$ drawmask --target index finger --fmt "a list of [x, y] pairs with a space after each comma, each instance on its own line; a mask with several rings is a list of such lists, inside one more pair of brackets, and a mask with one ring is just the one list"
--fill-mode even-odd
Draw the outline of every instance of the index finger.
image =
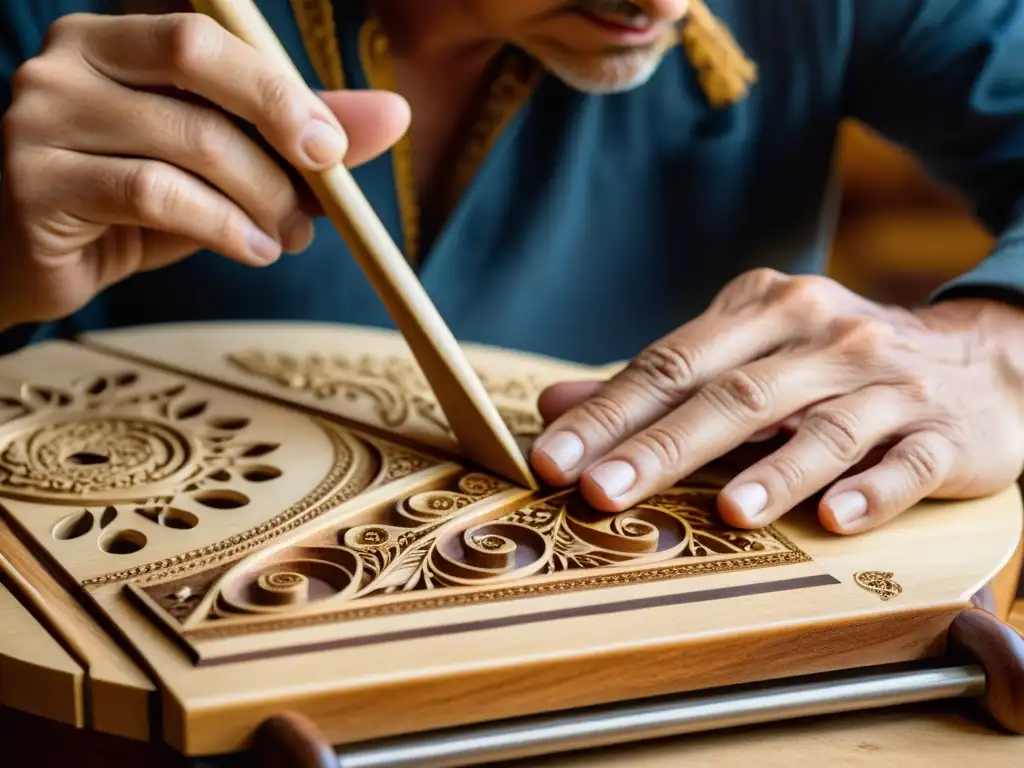
[[551, 486], [563, 486], [576, 482], [588, 466], [625, 440], [650, 426], [690, 398], [702, 385], [725, 372], [771, 352], [786, 340], [786, 326], [771, 312], [758, 312], [741, 316], [709, 311], [650, 346], [584, 402], [555, 419], [533, 446], [531, 460], [539, 476]]
[[97, 73], [130, 87], [175, 87], [201, 97], [251, 124], [286, 161], [301, 169], [320, 170], [342, 162], [348, 149], [347, 136], [329, 107], [305, 85], [295, 73], [244, 42], [209, 17], [195, 12], [154, 16], [88, 17], [65, 21], [66, 34], [79, 36], [81, 56]]

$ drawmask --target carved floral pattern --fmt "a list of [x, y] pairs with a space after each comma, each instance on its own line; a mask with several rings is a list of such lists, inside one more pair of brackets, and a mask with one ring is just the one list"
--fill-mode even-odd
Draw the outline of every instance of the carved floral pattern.
[[[385, 427], [398, 428], [406, 424], [414, 414], [446, 433], [451, 433], [426, 381], [413, 361], [397, 357], [377, 357], [368, 355], [352, 358], [341, 355], [311, 354], [303, 357], [260, 350], [248, 350], [228, 355], [227, 360], [235, 368], [292, 390], [306, 392], [319, 400], [342, 398], [349, 401], [365, 400], [371, 404], [376, 417]], [[531, 405], [541, 387], [530, 379], [491, 383], [486, 376], [479, 375], [489, 394], [522, 401], [522, 409], [497, 406], [499, 413], [514, 435], [523, 437], [538, 436], [543, 424]]]
[[[251, 499], [241, 488], [277, 480], [283, 472], [269, 461], [280, 445], [243, 439], [251, 419], [235, 413], [221, 413], [208, 400], [192, 397], [186, 383], [148, 389], [141, 387], [138, 373], [122, 372], [73, 381], [66, 391], [24, 384], [16, 397], [4, 397], [5, 410], [16, 413], [0, 430], [0, 495], [47, 504], [84, 505], [57, 522], [52, 534], [59, 540], [70, 540], [96, 532], [101, 548], [114, 555], [135, 552], [147, 545], [146, 523], [171, 530], [195, 527], [202, 515], [246, 506]], [[117, 520], [132, 527], [117, 526], [116, 534], [103, 535]]]
[[[225, 411], [219, 400], [197, 395], [187, 380], [160, 386], [146, 386], [143, 375], [134, 371], [118, 371], [110, 374], [83, 378], [59, 389], [23, 383], [0, 393], [0, 497], [72, 508], [54, 524], [51, 533], [58, 545], [91, 535], [100, 549], [113, 556], [137, 553], [157, 538], [199, 525], [205, 516], [243, 511], [263, 488], [284, 478], [284, 468], [273, 462], [281, 443], [246, 438], [254, 419], [233, 410]], [[259, 546], [349, 499], [374, 484], [385, 484], [436, 464], [435, 459], [386, 442], [364, 443], [336, 426], [321, 422], [334, 451], [334, 466], [321, 483], [296, 504], [258, 525], [176, 556], [84, 579], [85, 587], [137, 578], [146, 581], [211, 567]]]

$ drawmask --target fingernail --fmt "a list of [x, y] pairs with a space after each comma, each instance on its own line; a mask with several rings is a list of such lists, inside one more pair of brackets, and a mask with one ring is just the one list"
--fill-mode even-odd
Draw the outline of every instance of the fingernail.
[[610, 461], [595, 468], [589, 473], [592, 481], [601, 488], [603, 492], [608, 498], [613, 499], [628, 491], [636, 481], [636, 473], [633, 467], [629, 463], [621, 461]]
[[579, 437], [570, 432], [558, 432], [553, 435], [537, 449], [544, 454], [563, 472], [570, 470], [580, 461], [584, 453], [584, 446]]
[[314, 225], [311, 219], [300, 211], [296, 211], [292, 214], [282, 223], [281, 230], [283, 247], [286, 252], [294, 254], [300, 253], [308, 248], [312, 242], [315, 232]]
[[861, 492], [851, 491], [836, 495], [828, 501], [828, 506], [839, 525], [845, 525], [865, 515], [868, 507], [866, 498]]
[[307, 126], [302, 135], [301, 144], [302, 149], [314, 166], [325, 166], [337, 164], [343, 159], [348, 147], [346, 139], [340, 132], [323, 122], [314, 120]]
[[766, 506], [768, 501], [767, 490], [759, 483], [748, 483], [738, 487], [729, 493], [729, 497], [747, 518], [755, 518]]
[[250, 253], [254, 256], [257, 261], [268, 264], [276, 260], [280, 255], [281, 250], [280, 245], [264, 232], [258, 229], [252, 229], [249, 234], [247, 243]]

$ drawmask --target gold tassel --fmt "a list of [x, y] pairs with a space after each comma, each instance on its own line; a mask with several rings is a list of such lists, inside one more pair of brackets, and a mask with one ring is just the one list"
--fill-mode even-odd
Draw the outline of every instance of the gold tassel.
[[712, 106], [718, 108], [731, 106], [745, 99], [757, 78], [757, 66], [748, 59], [728, 28], [714, 16], [702, 0], [690, 0], [688, 14], [681, 31], [681, 41], [690, 62], [696, 69], [702, 89]]

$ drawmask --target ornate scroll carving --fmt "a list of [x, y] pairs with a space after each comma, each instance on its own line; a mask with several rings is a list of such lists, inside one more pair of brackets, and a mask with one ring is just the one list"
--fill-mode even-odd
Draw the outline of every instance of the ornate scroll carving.
[[[397, 357], [379, 358], [367, 355], [351, 358], [341, 355], [309, 355], [304, 357], [258, 350], [249, 350], [228, 355], [229, 364], [246, 373], [275, 383], [288, 389], [307, 392], [319, 400], [342, 398], [352, 401], [365, 401], [384, 426], [396, 429], [406, 424], [413, 413], [445, 432], [449, 432], [444, 416], [414, 362]], [[540, 386], [529, 380], [491, 383], [484, 375], [481, 379], [490, 394], [522, 401], [523, 408], [498, 407], [500, 415], [515, 435], [525, 437], [537, 435], [543, 426], [532, 407]]]
[[[723, 527], [715, 512], [715, 490], [678, 487], [618, 516], [604, 516], [589, 509], [575, 492], [564, 492], [508, 512], [478, 503], [502, 489], [502, 484], [487, 476], [472, 474], [461, 479], [457, 489], [425, 492], [401, 499], [379, 518], [338, 529], [334, 544], [298, 545], [264, 560], [241, 564], [221, 578], [216, 596], [206, 603], [208, 612], [187, 622], [186, 635], [199, 639], [473, 603], [662, 580], [802, 562], [810, 559], [773, 528], [740, 531]], [[170, 583], [148, 590], [151, 597], [179, 620], [185, 617], [173, 611], [174, 593], [181, 585]], [[219, 618], [276, 615], [277, 620], [219, 626]], [[315, 604], [321, 605], [321, 613], [286, 616]], [[415, 601], [407, 597], [416, 591], [437, 595]]]
[[[211, 617], [271, 611], [281, 607], [304, 605], [329, 598], [358, 597], [378, 591], [393, 591], [378, 582], [402, 582], [402, 565], [394, 556], [423, 539], [468, 506], [510, 487], [507, 483], [484, 474], [471, 473], [458, 478], [453, 489], [425, 491], [401, 499], [378, 521], [346, 528], [335, 536], [339, 540], [352, 541], [352, 546], [314, 545], [293, 547], [278, 553], [259, 569], [238, 568], [222, 580]], [[147, 591], [169, 612], [181, 619], [181, 608], [174, 609], [177, 591], [188, 587], [190, 597], [209, 588], [212, 581], [202, 584], [190, 580], [165, 584]]]
[[857, 585], [866, 590], [875, 594], [883, 601], [888, 601], [902, 594], [902, 586], [894, 580], [894, 573], [878, 571], [866, 571], [854, 573], [854, 580]]

